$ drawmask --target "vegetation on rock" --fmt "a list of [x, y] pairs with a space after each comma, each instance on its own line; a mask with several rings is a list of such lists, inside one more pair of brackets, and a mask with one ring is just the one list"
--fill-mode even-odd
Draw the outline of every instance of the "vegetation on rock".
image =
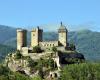
[[52, 47], [52, 51], [56, 53], [57, 52], [57, 48], [56, 47]]
[[35, 46], [34, 48], [33, 46], [33, 51], [31, 52], [36, 53], [41, 53], [42, 51], [40, 47], [39, 46]]
[[16, 52], [15, 59], [21, 59], [22, 57], [22, 55], [20, 51], [18, 49]]
[[[59, 80], [100, 80], [100, 63], [84, 63], [80, 64], [78, 64], [66, 65], [63, 69], [62, 67], [61, 76]], [[10, 69], [2, 65], [0, 65], [0, 80], [44, 80], [39, 76], [35, 76], [32, 78], [29, 77], [24, 75], [17, 72], [13, 72], [9, 70]]]

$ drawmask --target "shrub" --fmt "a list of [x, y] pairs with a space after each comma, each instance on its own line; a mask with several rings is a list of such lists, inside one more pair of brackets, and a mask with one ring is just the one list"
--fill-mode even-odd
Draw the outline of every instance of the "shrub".
[[31, 79], [33, 80], [42, 80], [40, 76], [36, 76]]
[[100, 64], [98, 63], [84, 63], [82, 64], [76, 64], [68, 65], [64, 67], [61, 73], [61, 80], [100, 80]]
[[37, 64], [38, 63], [30, 58], [28, 58], [28, 67], [34, 68]]
[[57, 52], [57, 48], [56, 47], [52, 47], [52, 51], [55, 52]]
[[18, 49], [16, 52], [15, 58], [17, 59], [21, 59], [22, 57], [22, 55], [20, 51]]
[[76, 48], [74, 44], [72, 42], [70, 45], [70, 49], [74, 51]]
[[35, 46], [34, 48], [33, 46], [33, 53], [41, 53], [42, 51], [40, 47], [39, 46]]

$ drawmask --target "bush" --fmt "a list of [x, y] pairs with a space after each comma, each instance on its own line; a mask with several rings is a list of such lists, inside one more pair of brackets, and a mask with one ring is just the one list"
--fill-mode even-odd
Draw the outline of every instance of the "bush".
[[76, 49], [75, 45], [71, 43], [70, 45], [70, 49], [74, 51], [75, 49], [76, 51]]
[[22, 55], [20, 51], [18, 49], [16, 52], [15, 59], [21, 59], [22, 57]]
[[52, 51], [55, 52], [57, 52], [57, 48], [56, 47], [52, 47]]
[[34, 68], [38, 63], [30, 58], [28, 58], [28, 67]]
[[15, 72], [9, 71], [11, 70], [7, 67], [2, 65], [0, 65], [0, 80], [33, 80], [27, 76], [24, 75], [17, 72], [13, 73]]
[[33, 80], [42, 80], [40, 76], [36, 76], [31, 79]]
[[100, 80], [100, 64], [98, 63], [85, 63], [81, 64], [78, 64], [68, 65], [65, 67], [63, 69], [61, 73], [61, 80]]
[[42, 51], [40, 47], [39, 46], [35, 46], [34, 48], [33, 46], [33, 53], [41, 53]]

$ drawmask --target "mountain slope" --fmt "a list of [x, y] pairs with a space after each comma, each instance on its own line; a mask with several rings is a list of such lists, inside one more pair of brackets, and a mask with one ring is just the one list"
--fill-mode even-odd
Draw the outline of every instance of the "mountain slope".
[[16, 48], [12, 48], [12, 47], [0, 44], [0, 63], [2, 61], [9, 52], [13, 52], [15, 49]]
[[2, 25], [0, 25], [0, 44], [1, 44], [7, 41], [8, 40], [9, 40], [14, 37], [16, 36], [16, 29], [14, 28]]
[[99, 50], [100, 46], [100, 42], [99, 44], [100, 38], [100, 33], [98, 32], [93, 32], [89, 30], [82, 30], [84, 31], [72, 32], [73, 33], [69, 36], [70, 38], [70, 42], [72, 39], [75, 44], [77, 49], [77, 50], [83, 53], [84, 53], [85, 57], [89, 60], [100, 60], [100, 48]]

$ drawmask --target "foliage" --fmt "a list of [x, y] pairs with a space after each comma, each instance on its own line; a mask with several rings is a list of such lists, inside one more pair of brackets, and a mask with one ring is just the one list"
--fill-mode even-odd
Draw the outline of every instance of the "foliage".
[[9, 75], [7, 73], [11, 72], [8, 70], [10, 69], [2, 65], [0, 65], [0, 76], [5, 75]]
[[16, 72], [12, 74], [14, 75], [13, 76], [11, 75], [13, 79], [14, 80], [31, 80], [31, 78], [27, 76], [21, 74], [17, 72]]
[[22, 55], [20, 51], [18, 49], [16, 52], [15, 59], [21, 59], [22, 57]]
[[2, 62], [2, 61], [6, 55], [10, 52], [13, 52], [15, 49], [9, 46], [4, 45], [0, 44], [0, 62]]
[[5, 66], [1, 65], [0, 66], [0, 80], [31, 80], [31, 78], [29, 78], [29, 77], [16, 72], [15, 73], [9, 70], [9, 68]]
[[100, 64], [98, 63], [84, 63], [82, 64], [76, 64], [68, 65], [62, 69], [61, 76], [61, 80], [100, 80]]
[[42, 80], [40, 76], [36, 76], [31, 79], [33, 80]]
[[33, 52], [36, 53], [41, 53], [42, 51], [40, 47], [39, 46], [35, 46], [34, 48], [33, 46]]
[[70, 45], [70, 49], [73, 51], [77, 48], [75, 46], [72, 42]]
[[28, 58], [27, 62], [28, 60], [28, 67], [34, 68], [38, 63], [30, 58]]
[[55, 52], [57, 52], [57, 48], [56, 47], [52, 47], [52, 51]]
[[82, 63], [86, 60], [83, 59], [73, 58], [65, 58], [65, 60], [66, 62], [71, 64], [75, 63], [79, 63], [77, 64]]
[[51, 70], [55, 70], [53, 69], [57, 68], [57, 66], [53, 59], [49, 58], [50, 59], [42, 59], [42, 58], [36, 61], [33, 61], [34, 64], [32, 64], [36, 70], [42, 69], [40, 68], [43, 67], [47, 68]]
[[57, 68], [57, 64], [55, 63], [53, 59], [50, 58], [48, 61], [48, 63], [50, 70], [53, 70]]

